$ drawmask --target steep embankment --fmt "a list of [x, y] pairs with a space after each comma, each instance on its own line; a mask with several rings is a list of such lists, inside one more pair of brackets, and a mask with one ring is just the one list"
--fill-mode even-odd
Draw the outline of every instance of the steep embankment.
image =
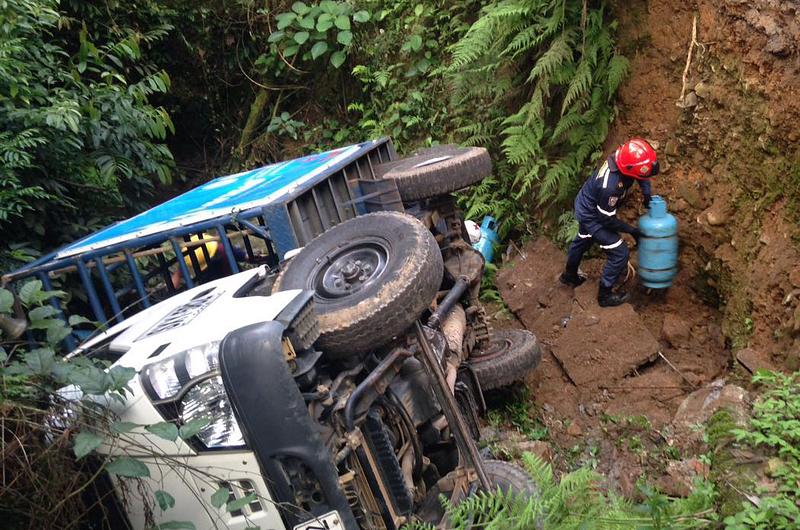
[[[703, 0], [682, 5], [665, 0], [619, 4], [616, 9], [621, 21], [620, 41], [631, 62], [631, 75], [619, 94], [619, 114], [608, 141], [609, 147], [629, 136], [639, 134], [653, 141], [666, 163], [655, 189], [666, 197], [681, 221], [681, 264], [695, 293], [722, 310], [722, 330], [734, 353], [746, 347], [754, 349], [758, 362], [796, 369], [800, 364], [800, 290], [800, 263], [798, 217], [800, 210], [800, 167], [797, 142], [800, 135], [800, 60], [797, 44], [800, 33], [800, 2], [771, 0]], [[695, 16], [696, 33], [688, 72], [686, 66]]]

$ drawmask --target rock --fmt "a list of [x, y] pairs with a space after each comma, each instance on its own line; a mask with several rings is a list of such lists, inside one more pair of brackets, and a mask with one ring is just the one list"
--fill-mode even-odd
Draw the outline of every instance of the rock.
[[686, 342], [690, 337], [690, 327], [688, 323], [678, 316], [669, 312], [664, 319], [661, 332], [661, 337], [669, 343], [673, 348], [677, 348]]
[[686, 497], [691, 494], [693, 486], [693, 480], [697, 477], [707, 477], [708, 473], [708, 467], [697, 459], [691, 459], [676, 461], [670, 461], [667, 465], [666, 470], [666, 474], [659, 479], [658, 486], [666, 495], [676, 497]]
[[490, 426], [487, 426], [480, 430], [480, 435], [482, 440], [489, 442], [495, 441], [500, 439], [500, 434], [497, 429]]
[[730, 217], [728, 211], [727, 205], [720, 201], [715, 201], [713, 205], [701, 214], [701, 220], [704, 216], [709, 226], [721, 226], [727, 223]]
[[685, 211], [689, 206], [686, 200], [680, 198], [673, 202], [670, 209], [674, 212], [678, 212], [677, 213]]
[[676, 140], [668, 140], [666, 142], [664, 151], [666, 155], [671, 156], [676, 156], [678, 153], [678, 146]]
[[703, 207], [703, 200], [697, 188], [691, 183], [687, 181], [682, 181], [679, 185], [678, 192], [683, 199], [691, 206], [698, 209]]
[[790, 55], [792, 50], [792, 45], [790, 40], [785, 35], [779, 34], [780, 35], [775, 35], [769, 38], [765, 47], [764, 50], [780, 58], [784, 58]]
[[552, 415], [555, 411], [555, 409], [552, 405], [548, 403], [544, 403], [542, 407], [543, 411], [547, 413]]
[[704, 99], [708, 98], [711, 94], [711, 90], [710, 85], [706, 83], [701, 81], [695, 85], [694, 90], [697, 96]]
[[791, 285], [795, 287], [800, 288], [800, 267], [796, 266], [789, 271], [789, 281]]
[[520, 443], [517, 447], [521, 453], [531, 453], [536, 455], [544, 461], [544, 462], [551, 463], [553, 459], [553, 453], [549, 443], [542, 441], [528, 441]]
[[694, 91], [691, 91], [685, 94], [682, 102], [680, 102], [680, 106], [684, 108], [690, 108], [696, 106], [698, 102], [698, 97]]
[[738, 386], [725, 384], [724, 380], [717, 380], [703, 388], [695, 391], [685, 398], [679, 407], [673, 419], [673, 425], [674, 429], [689, 430], [695, 425], [705, 423], [714, 413], [723, 408], [727, 409], [731, 414], [734, 421], [737, 425], [744, 426], [749, 415], [749, 408], [747, 403], [748, 395], [744, 389]]
[[583, 432], [581, 428], [578, 424], [578, 423], [574, 421], [570, 423], [570, 424], [565, 433], [571, 436], [576, 437], [580, 436]]
[[775, 368], [770, 361], [767, 355], [752, 348], [743, 348], [736, 353], [736, 358], [746, 369], [752, 373], [754, 373], [759, 369], [772, 370]]

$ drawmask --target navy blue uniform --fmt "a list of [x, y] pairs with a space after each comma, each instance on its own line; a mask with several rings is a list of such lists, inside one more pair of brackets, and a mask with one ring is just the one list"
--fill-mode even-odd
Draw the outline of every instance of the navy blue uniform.
[[[583, 255], [595, 242], [607, 253], [607, 260], [603, 270], [600, 282], [602, 287], [611, 288], [625, 269], [629, 254], [627, 245], [620, 236], [619, 232], [635, 233], [637, 229], [616, 218], [617, 209], [624, 201], [628, 191], [635, 179], [619, 172], [612, 154], [603, 164], [584, 184], [576, 197], [574, 205], [576, 217], [579, 223], [579, 232], [568, 251], [566, 270], [570, 273], [576, 274]], [[646, 207], [651, 194], [651, 184], [649, 180], [639, 180]]]

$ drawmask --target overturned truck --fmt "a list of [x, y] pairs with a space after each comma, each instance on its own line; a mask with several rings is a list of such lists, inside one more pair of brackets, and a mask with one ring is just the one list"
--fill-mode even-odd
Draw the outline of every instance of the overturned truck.
[[[478, 300], [485, 260], [467, 241], [463, 217], [449, 193], [476, 183], [492, 170], [486, 150], [441, 146], [398, 160], [388, 139], [343, 149], [346, 157], [320, 155], [323, 164], [310, 164], [264, 196], [265, 180], [280, 174], [273, 165], [254, 171], [204, 185], [203, 209], [184, 197], [171, 200], [173, 218], [155, 208], [126, 228], [123, 222], [52, 255], [9, 280], [33, 273], [52, 283], [54, 273], [73, 267], [89, 290], [98, 279], [106, 300], [95, 291], [86, 298], [94, 311], [113, 314], [106, 331], [82, 343], [70, 356], [97, 356], [137, 370], [130, 397], [114, 407], [121, 420], [142, 424], [201, 425], [191, 438], [173, 443], [132, 432], [107, 452], [137, 455], [150, 469], [151, 486], [132, 488], [117, 482], [131, 526], [141, 528], [164, 520], [150, 507], [148, 489], [168, 491], [178, 499], [168, 519], [192, 521], [196, 528], [395, 529], [414, 520], [441, 522], [440, 494], [456, 501], [480, 489], [502, 488], [529, 495], [536, 489], [524, 471], [508, 463], [481, 459], [476, 447], [480, 414], [485, 410], [483, 391], [519, 381], [538, 364], [541, 353], [534, 335], [524, 330], [493, 331]], [[163, 299], [126, 314], [118, 298], [132, 292]], [[226, 487], [229, 500], [241, 500], [232, 511], [216, 510], [210, 494]], [[238, 272], [235, 237], [242, 238], [248, 263], [264, 262]], [[111, 285], [115, 267], [122, 267], [131, 289]], [[219, 252], [228, 266], [213, 278], [206, 274]], [[248, 199], [232, 210], [229, 202], [245, 193]], [[138, 270], [145, 259], [156, 266], [155, 272]], [[161, 216], [155, 228], [142, 220]]]

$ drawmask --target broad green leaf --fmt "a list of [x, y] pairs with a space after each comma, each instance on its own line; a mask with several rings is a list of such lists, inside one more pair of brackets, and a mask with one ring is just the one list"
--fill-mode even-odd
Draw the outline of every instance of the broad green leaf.
[[26, 364], [35, 374], [42, 375], [49, 375], [52, 371], [56, 363], [54, 350], [48, 348], [39, 348], [26, 353], [24, 359]]
[[179, 434], [180, 432], [180, 437], [184, 440], [196, 435], [206, 426], [207, 426], [210, 420], [207, 418], [200, 418], [191, 420], [180, 427]]
[[92, 324], [94, 322], [89, 319], [83, 316], [79, 315], [71, 315], [68, 320], [68, 324], [71, 326], [76, 326], [82, 324], [88, 323]]
[[291, 45], [286, 47], [283, 51], [284, 56], [289, 57], [290, 57], [294, 56], [297, 52], [300, 46], [296, 45]]
[[136, 376], [136, 371], [134, 368], [117, 365], [108, 370], [107, 374], [110, 379], [112, 389], [117, 390], [121, 390]]
[[313, 59], [317, 59], [318, 57], [322, 55], [328, 50], [328, 46], [327, 42], [323, 41], [318, 41], [320, 42], [315, 43], [311, 50], [311, 54]]
[[276, 16], [277, 24], [277, 29], [282, 30], [286, 28], [292, 24], [296, 17], [294, 13], [289, 12], [287, 13], [281, 13]]
[[309, 30], [314, 29], [315, 25], [315, 20], [312, 16], [308, 16], [301, 19], [299, 19], [299, 26], [304, 29]]
[[284, 31], [278, 31], [272, 32], [268, 38], [268, 42], [273, 43], [279, 41], [284, 37], [285, 33]]
[[114, 474], [118, 476], [134, 478], [149, 477], [150, 473], [149, 469], [145, 464], [138, 460], [130, 457], [120, 457], [106, 464], [106, 470], [110, 473]]
[[257, 500], [257, 497], [255, 493], [251, 493], [243, 497], [229, 502], [228, 502], [225, 509], [229, 512], [240, 510], [245, 506]]
[[334, 68], [339, 68], [345, 61], [346, 57], [346, 53], [340, 50], [331, 54], [330, 61]]
[[25, 283], [19, 290], [18, 294], [19, 298], [24, 305], [29, 306], [36, 302], [36, 294], [42, 291], [42, 282], [39, 280], [32, 280]]
[[28, 314], [28, 318], [32, 321], [43, 320], [51, 317], [57, 314], [57, 310], [53, 306], [49, 305], [44, 305], [46, 306], [37, 307], [31, 310]]
[[87, 455], [99, 447], [103, 442], [103, 438], [90, 431], [80, 431], [75, 437], [73, 450], [77, 459], [80, 459]]
[[121, 421], [116, 421], [111, 424], [111, 430], [116, 433], [121, 434], [130, 432], [141, 425], [139, 424], [131, 422]]
[[211, 505], [218, 509], [225, 505], [230, 495], [229, 491], [227, 487], [223, 486], [218, 489], [211, 497]]
[[10, 312], [13, 306], [14, 299], [13, 294], [8, 290], [0, 287], [0, 313], [6, 313]]
[[168, 441], [176, 441], [178, 437], [178, 429], [176, 425], [170, 422], [161, 422], [144, 427], [147, 431], [159, 437]]
[[330, 14], [334, 14], [338, 12], [338, 7], [335, 1], [329, 0], [323, 0], [320, 4], [320, 8], [326, 13]]
[[355, 22], [364, 23], [370, 20], [370, 13], [364, 10], [360, 10], [353, 14], [353, 19]]
[[421, 36], [419, 35], [413, 35], [410, 40], [410, 46], [413, 51], [418, 51], [421, 49], [423, 41]]
[[158, 504], [162, 511], [165, 511], [175, 506], [175, 501], [174, 497], [167, 492], [162, 490], [157, 490], [155, 493], [155, 497]]
[[294, 34], [294, 41], [298, 44], [302, 45], [303, 44], [307, 41], [309, 37], [309, 33], [305, 31], [301, 31], [303, 32], [298, 32]]
[[295, 2], [294, 2], [292, 6], [292, 10], [299, 15], [304, 15], [310, 11], [310, 9], [304, 2], [299, 1]]
[[67, 326], [62, 320], [54, 320], [55, 324], [48, 327], [46, 334], [47, 342], [52, 345], [56, 345], [72, 333], [72, 328]]
[[424, 6], [421, 4], [417, 4], [415, 7], [414, 12], [417, 17], [419, 17], [424, 11]]
[[334, 17], [328, 14], [323, 13], [317, 20], [316, 27], [318, 32], [324, 33], [334, 25]]
[[343, 45], [347, 46], [352, 42], [353, 36], [350, 31], [340, 31], [337, 36], [337, 42]]
[[345, 15], [340, 15], [336, 17], [335, 22], [336, 27], [342, 30], [351, 30], [351, 25], [349, 17]]
[[196, 530], [194, 523], [190, 521], [170, 521], [159, 524], [154, 528], [157, 530]]

